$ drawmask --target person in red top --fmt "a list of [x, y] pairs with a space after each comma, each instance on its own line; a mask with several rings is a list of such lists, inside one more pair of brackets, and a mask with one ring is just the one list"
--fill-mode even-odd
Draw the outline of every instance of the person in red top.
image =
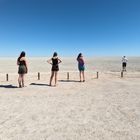
[[[80, 78], [80, 82], [83, 82], [81, 81], [85, 82], [85, 73], [84, 75], [85, 68], [85, 64], [82, 53], [79, 53], [78, 57], [77, 58], [78, 64], [79, 74]], [[83, 80], [82, 81], [82, 79], [83, 79]]]

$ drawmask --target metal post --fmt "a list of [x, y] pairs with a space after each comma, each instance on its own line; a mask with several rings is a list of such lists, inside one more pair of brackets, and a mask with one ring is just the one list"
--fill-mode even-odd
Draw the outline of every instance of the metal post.
[[67, 80], [69, 80], [69, 72], [67, 72]]
[[123, 71], [121, 71], [121, 78], [123, 78]]
[[9, 81], [9, 76], [10, 75], [6, 74], [6, 81]]
[[40, 73], [38, 71], [38, 80], [40, 80]]
[[97, 72], [97, 80], [99, 77], [99, 72]]

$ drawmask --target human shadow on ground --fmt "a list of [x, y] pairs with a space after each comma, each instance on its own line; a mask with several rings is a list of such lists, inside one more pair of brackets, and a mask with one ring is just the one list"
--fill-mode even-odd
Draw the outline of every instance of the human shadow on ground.
[[59, 82], [79, 82], [81, 81], [75, 80], [59, 80]]
[[32, 83], [29, 85], [41, 86], [51, 86], [48, 84], [44, 84], [36, 83]]
[[17, 86], [9, 85], [0, 85], [0, 88], [19, 88]]

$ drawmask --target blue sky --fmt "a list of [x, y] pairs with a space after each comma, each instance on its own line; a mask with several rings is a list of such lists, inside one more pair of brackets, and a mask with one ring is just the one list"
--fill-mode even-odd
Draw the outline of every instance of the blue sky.
[[87, 56], [119, 56], [123, 55], [132, 56], [140, 56], [140, 0], [0, 0], [0, 56], [17, 56], [22, 50], [26, 51], [28, 56], [46, 56], [50, 55], [56, 50], [60, 56], [73, 56], [80, 52]]

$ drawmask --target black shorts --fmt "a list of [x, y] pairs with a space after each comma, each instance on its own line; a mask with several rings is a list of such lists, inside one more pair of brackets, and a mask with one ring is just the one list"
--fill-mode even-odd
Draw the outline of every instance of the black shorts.
[[122, 67], [126, 67], [127, 63], [123, 62], [122, 65]]
[[26, 74], [27, 73], [27, 69], [25, 65], [19, 65], [18, 74]]
[[58, 65], [53, 65], [51, 70], [54, 71], [59, 71], [59, 69]]

